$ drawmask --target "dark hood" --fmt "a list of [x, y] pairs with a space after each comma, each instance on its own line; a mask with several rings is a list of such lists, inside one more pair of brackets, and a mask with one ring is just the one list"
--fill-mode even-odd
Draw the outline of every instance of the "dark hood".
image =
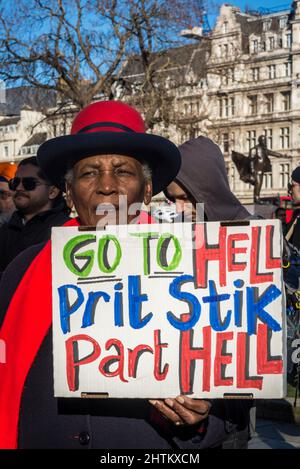
[[229, 185], [225, 165], [224, 158], [218, 146], [206, 137], [201, 136], [191, 140], [179, 146], [182, 159], [182, 163], [181, 168], [176, 178], [177, 182], [192, 195], [196, 202], [200, 202], [204, 203], [204, 210], [208, 221], [214, 221], [244, 219], [250, 217], [250, 213], [246, 210], [231, 191]]

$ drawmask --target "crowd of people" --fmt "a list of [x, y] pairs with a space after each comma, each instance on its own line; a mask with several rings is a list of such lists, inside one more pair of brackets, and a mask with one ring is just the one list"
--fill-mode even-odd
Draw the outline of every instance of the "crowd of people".
[[[40, 146], [37, 156], [24, 159], [10, 176], [0, 174], [0, 270], [2, 276], [0, 286], [0, 337], [7, 345], [7, 365], [0, 364], [0, 448], [153, 448], [158, 449], [247, 448], [253, 426], [254, 405], [250, 399], [194, 399], [184, 395], [159, 400], [131, 399], [73, 399], [55, 398], [53, 394], [53, 356], [51, 332], [51, 226], [97, 226], [102, 216], [97, 210], [98, 204], [112, 204], [120, 218], [119, 196], [126, 196], [129, 204], [137, 204], [139, 208], [139, 224], [146, 221], [141, 207], [149, 206], [153, 195], [163, 192], [173, 202], [186, 221], [197, 221], [198, 215], [207, 221], [242, 220], [254, 218], [238, 200], [230, 190], [223, 156], [218, 146], [206, 137], [199, 137], [186, 142], [178, 148], [170, 141], [162, 137], [147, 133], [142, 116], [129, 105], [116, 101], [103, 101], [90, 104], [75, 117], [70, 135], [50, 139]], [[292, 221], [286, 229], [286, 235], [290, 243], [300, 248], [300, 208], [295, 210]], [[295, 206], [300, 206], [300, 166], [294, 170], [290, 189]], [[203, 204], [203, 213], [197, 213], [197, 204]], [[134, 216], [127, 214], [127, 224], [132, 223]], [[71, 208], [75, 209], [77, 217], [70, 217]], [[147, 216], [146, 223], [156, 222]]]

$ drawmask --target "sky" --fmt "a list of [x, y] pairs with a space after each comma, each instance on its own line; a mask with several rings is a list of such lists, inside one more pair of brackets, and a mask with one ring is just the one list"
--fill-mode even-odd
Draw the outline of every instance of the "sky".
[[260, 7], [265, 8], [271, 9], [273, 7], [283, 6], [284, 10], [286, 6], [290, 6], [292, 3], [292, 1], [286, 0], [237, 0], [227, 1], [215, 0], [217, 4], [227, 3], [240, 7], [242, 11], [246, 11], [245, 10], [246, 5], [249, 9], [259, 9]]
[[[223, 3], [227, 3], [236, 6], [240, 8], [242, 12], [246, 12], [245, 11], [246, 6], [250, 10], [258, 10], [261, 8], [266, 9], [270, 9], [278, 7], [283, 7], [279, 9], [285, 10], [290, 8], [292, 4], [292, 0], [234, 0], [212, 0], [218, 5], [222, 5]], [[215, 19], [215, 16], [211, 15], [208, 15], [209, 22], [211, 27], [213, 27]], [[207, 0], [208, 4], [211, 3]]]

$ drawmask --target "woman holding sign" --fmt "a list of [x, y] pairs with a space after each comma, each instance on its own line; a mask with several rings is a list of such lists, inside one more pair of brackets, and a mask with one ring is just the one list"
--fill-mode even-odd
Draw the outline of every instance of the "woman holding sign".
[[[150, 402], [143, 399], [131, 399], [55, 398], [53, 394], [53, 358], [51, 328], [52, 318], [51, 281], [51, 242], [43, 246], [36, 246], [26, 251], [11, 264], [4, 274], [0, 288], [1, 315], [4, 319], [1, 328], [0, 338], [6, 345], [6, 363], [0, 365], [0, 448], [157, 448], [179, 448], [196, 449], [219, 446], [239, 424], [240, 406], [232, 405], [225, 408], [222, 404], [183, 396]], [[146, 134], [143, 120], [139, 113], [128, 105], [115, 101], [106, 101], [90, 104], [75, 117], [70, 135], [47, 140], [39, 149], [37, 158], [40, 166], [51, 182], [58, 187], [66, 189], [67, 198], [75, 207], [79, 217], [65, 225], [94, 227], [108, 224], [113, 219], [115, 224], [138, 222], [137, 217], [142, 204], [149, 205], [152, 196], [165, 189], [177, 175], [180, 167], [180, 154], [176, 146], [162, 137]], [[124, 209], [119, 200], [126, 198], [129, 207], [135, 204], [135, 213]]]

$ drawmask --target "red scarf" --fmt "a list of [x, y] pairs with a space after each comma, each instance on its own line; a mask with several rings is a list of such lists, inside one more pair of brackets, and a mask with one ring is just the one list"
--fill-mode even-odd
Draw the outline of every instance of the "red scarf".
[[[0, 449], [16, 449], [18, 440], [18, 425], [21, 400], [25, 381], [41, 345], [51, 326], [52, 320], [52, 284], [51, 261], [51, 243], [50, 240], [32, 262], [25, 273], [16, 290], [8, 307], [0, 334], [0, 338], [6, 345], [6, 364], [0, 363]], [[64, 226], [79, 226], [78, 220], [74, 219], [67, 222]], [[154, 223], [149, 215], [143, 222]]]

